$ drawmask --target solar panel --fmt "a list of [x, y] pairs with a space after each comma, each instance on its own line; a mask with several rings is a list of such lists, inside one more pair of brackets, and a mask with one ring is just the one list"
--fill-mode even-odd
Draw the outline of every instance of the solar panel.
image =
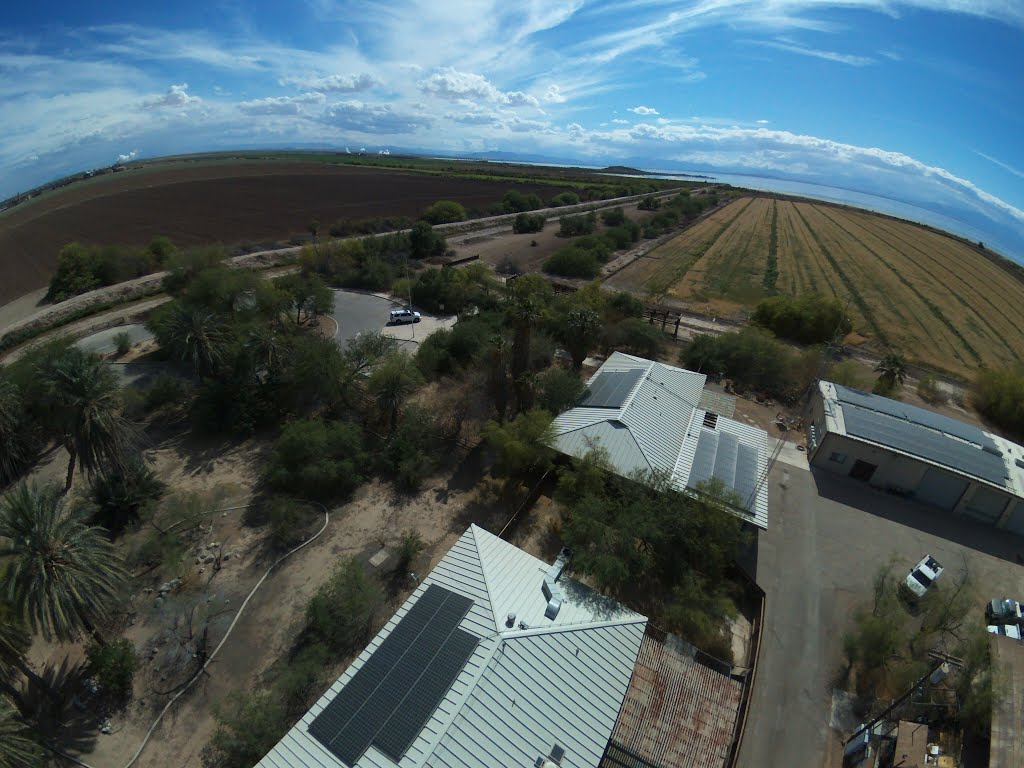
[[[308, 732], [350, 767], [356, 763], [371, 743], [383, 749], [381, 742], [394, 751], [400, 748], [396, 761], [408, 749], [472, 653], [478, 638], [456, 628], [472, 605], [472, 600], [431, 584], [341, 691], [310, 724]], [[411, 707], [418, 717], [393, 720], [407, 700], [416, 703]], [[387, 724], [393, 721], [394, 733], [389, 732]], [[431, 669], [441, 670], [428, 676]]]
[[722, 433], [720, 437], [713, 470], [713, 475], [723, 481], [727, 487], [732, 487], [735, 479], [739, 441], [736, 436], [728, 433]]
[[834, 385], [840, 402], [853, 405], [893, 417], [902, 421], [919, 425], [960, 438], [984, 447], [996, 447], [995, 442], [978, 427], [914, 406], [877, 395], [867, 393], [839, 385]]
[[600, 373], [589, 387], [589, 393], [579, 405], [583, 407], [610, 408], [621, 408], [636, 384], [641, 380], [646, 373], [646, 369], [631, 369], [626, 371], [609, 371]]
[[740, 444], [738, 448], [734, 488], [742, 499], [747, 508], [751, 511], [756, 500], [753, 496], [759, 479], [758, 456], [758, 451], [750, 445]]
[[687, 482], [688, 487], [694, 488], [700, 483], [712, 477], [718, 447], [719, 433], [709, 429], [702, 429], [699, 435], [694, 457], [691, 466], [691, 470]]
[[888, 415], [847, 404], [843, 413], [847, 433], [951, 468], [959, 472], [983, 479], [1000, 486], [1006, 486], [1006, 469], [1002, 457], [985, 451], [973, 444], [953, 439], [931, 429], [903, 421]]

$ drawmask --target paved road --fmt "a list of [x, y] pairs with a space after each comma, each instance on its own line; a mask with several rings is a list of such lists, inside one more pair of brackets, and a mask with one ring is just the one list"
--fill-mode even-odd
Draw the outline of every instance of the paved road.
[[128, 333], [132, 346], [153, 339], [153, 334], [145, 328], [144, 324], [128, 324], [104, 330], [75, 341], [76, 346], [84, 350], [104, 355], [116, 352], [116, 344], [115, 337], [122, 333]]
[[1015, 564], [1017, 554], [1024, 551], [1024, 539], [868, 488], [854, 481], [780, 460], [769, 477], [770, 527], [758, 537], [757, 581], [767, 593], [765, 622], [760, 659], [748, 724], [738, 764], [742, 768], [783, 765], [789, 768], [819, 768], [838, 765], [840, 737], [829, 728], [832, 681], [840, 667], [842, 638], [853, 610], [870, 597], [872, 579], [880, 567], [895, 557], [897, 574], [930, 553], [948, 568], [944, 580], [953, 581], [965, 565], [975, 586], [977, 609], [969, 621], [981, 624], [984, 600], [1003, 594], [1024, 594], [1024, 568]]
[[450, 327], [455, 323], [455, 317], [435, 317], [424, 314], [420, 323], [410, 324], [388, 325], [388, 317], [390, 310], [404, 305], [376, 295], [339, 290], [335, 290], [335, 307], [332, 316], [338, 326], [336, 337], [339, 344], [362, 333], [371, 332], [381, 332], [397, 339], [405, 345], [418, 343], [435, 330]]

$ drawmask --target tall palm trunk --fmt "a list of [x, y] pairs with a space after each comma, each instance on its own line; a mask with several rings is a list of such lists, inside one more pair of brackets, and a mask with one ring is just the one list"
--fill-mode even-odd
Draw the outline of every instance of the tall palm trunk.
[[73, 444], [64, 444], [69, 454], [69, 461], [66, 478], [66, 482], [63, 493], [66, 494], [71, 490], [77, 459], [77, 454]]

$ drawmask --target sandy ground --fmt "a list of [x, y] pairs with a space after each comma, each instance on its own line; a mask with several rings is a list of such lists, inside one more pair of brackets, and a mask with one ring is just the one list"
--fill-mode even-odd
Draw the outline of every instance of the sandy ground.
[[[215, 727], [211, 709], [232, 691], [256, 688], [279, 660], [286, 655], [301, 628], [306, 603], [342, 558], [355, 554], [365, 562], [382, 548], [396, 544], [401, 530], [418, 530], [427, 547], [412, 569], [426, 574], [472, 521], [499, 529], [510, 507], [494, 503], [496, 480], [480, 486], [481, 454], [461, 450], [451, 459], [455, 469], [426, 482], [421, 492], [409, 495], [399, 493], [377, 480], [360, 488], [348, 503], [330, 510], [330, 523], [322, 536], [276, 569], [250, 603], [208, 673], [172, 707], [141, 756], [138, 766], [200, 766], [202, 751]], [[190, 606], [197, 605], [200, 613], [213, 604], [220, 612], [211, 623], [211, 640], [218, 642], [242, 601], [273, 560], [264, 543], [264, 528], [245, 525], [245, 510], [204, 514], [184, 558], [184, 584], [157, 607], [154, 591], [170, 574], [158, 571], [139, 575], [132, 584], [132, 618], [125, 632], [142, 656], [133, 699], [126, 711], [110, 719], [111, 735], [96, 734], [94, 744], [85, 744], [80, 756], [95, 768], [121, 768], [138, 746], [156, 715], [171, 696], [159, 694], [191, 668], [172, 663]], [[198, 492], [207, 506], [218, 510], [250, 502], [269, 442], [261, 440], [215, 442], [185, 435], [167, 438], [151, 451], [155, 471], [175, 493]], [[37, 666], [81, 661], [81, 647], [35, 643], [32, 658]], [[66, 468], [66, 453], [57, 449], [47, 456], [33, 475], [37, 481], [62, 482]], [[211, 565], [194, 562], [220, 543], [229, 556], [216, 573]], [[378, 619], [382, 624], [409, 592], [403, 581]], [[325, 672], [324, 688], [343, 671], [349, 660], [343, 660]], [[385, 561], [377, 571], [385, 583], [394, 584], [391, 561]], [[136, 546], [144, 534], [134, 532], [120, 541], [126, 550]], [[79, 475], [72, 493], [84, 493], [87, 482]], [[310, 531], [318, 530], [321, 518], [311, 514]], [[169, 628], [176, 619], [180, 623], [177, 637]]]

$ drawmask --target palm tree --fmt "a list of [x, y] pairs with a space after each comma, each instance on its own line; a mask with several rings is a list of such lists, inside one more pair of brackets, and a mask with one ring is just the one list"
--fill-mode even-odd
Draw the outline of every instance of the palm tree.
[[87, 473], [91, 474], [104, 467], [121, 466], [136, 452], [141, 441], [141, 431], [122, 416], [118, 381], [115, 373], [96, 355], [71, 347], [56, 356], [45, 359], [37, 372], [48, 410], [45, 419], [56, 438], [69, 451], [69, 461], [64, 492], [71, 489], [76, 463], [80, 462]]
[[169, 343], [170, 351], [174, 357], [190, 365], [201, 378], [215, 373], [224, 362], [224, 355], [228, 340], [227, 329], [222, 319], [216, 313], [204, 308], [194, 308], [179, 304], [172, 311], [161, 334]]
[[6, 575], [7, 598], [32, 631], [40, 631], [48, 639], [73, 640], [82, 628], [96, 635], [95, 622], [108, 616], [107, 607], [115, 598], [128, 574], [103, 529], [86, 524], [82, 509], [68, 510], [58, 486], [39, 487], [22, 482], [0, 500], [0, 539], [7, 539], [7, 544], [0, 552], [0, 558], [10, 557]]
[[14, 685], [19, 671], [35, 687], [54, 698], [56, 694], [43, 678], [26, 663], [25, 654], [31, 644], [31, 638], [13, 614], [13, 608], [5, 602], [0, 602], [0, 689], [14, 701], [22, 701], [21, 691]]
[[409, 355], [400, 352], [393, 355], [379, 366], [369, 378], [368, 389], [375, 399], [378, 407], [388, 426], [388, 432], [393, 431], [397, 424], [402, 407], [409, 396], [422, 381], [422, 377]]
[[900, 354], [893, 352], [886, 352], [874, 369], [879, 375], [878, 382], [885, 391], [892, 391], [903, 384], [907, 373], [905, 358]]
[[13, 480], [24, 466], [29, 450], [24, 415], [24, 405], [18, 389], [13, 383], [0, 379], [0, 486]]
[[597, 312], [588, 309], [569, 311], [562, 326], [562, 339], [573, 360], [573, 368], [579, 372], [587, 355], [597, 342], [602, 326], [601, 319]]
[[9, 700], [0, 697], [0, 768], [30, 768], [41, 764], [39, 748], [29, 735], [28, 729]]

